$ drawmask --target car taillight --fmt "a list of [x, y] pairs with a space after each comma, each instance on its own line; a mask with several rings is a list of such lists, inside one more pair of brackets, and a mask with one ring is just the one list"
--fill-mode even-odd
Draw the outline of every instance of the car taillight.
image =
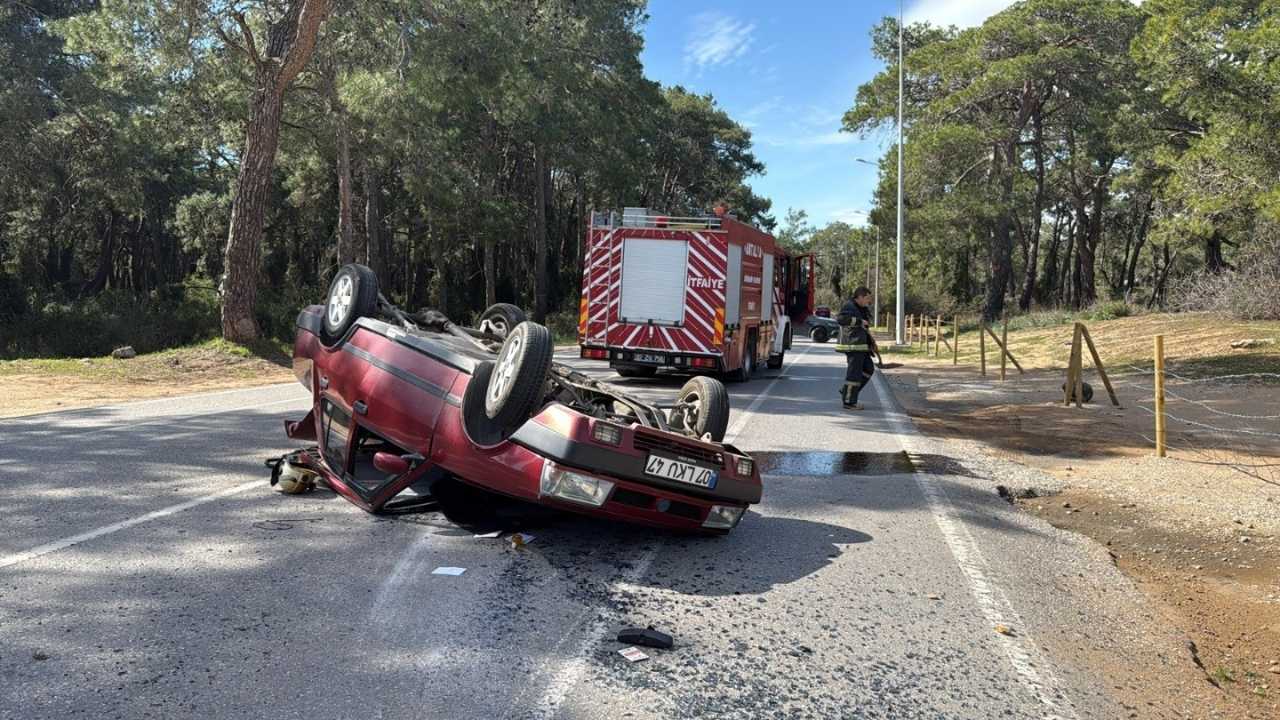
[[621, 428], [611, 424], [599, 421], [596, 421], [593, 425], [592, 435], [595, 440], [602, 443], [614, 446], [618, 446], [621, 444], [622, 436]]
[[714, 358], [694, 357], [691, 362], [691, 367], [714, 369], [716, 366], [716, 362]]
[[736, 471], [739, 476], [748, 477], [752, 476], [754, 472], [754, 461], [749, 458], [737, 458]]
[[582, 348], [580, 355], [581, 358], [586, 359], [608, 359], [608, 354], [606, 350], [597, 348]]

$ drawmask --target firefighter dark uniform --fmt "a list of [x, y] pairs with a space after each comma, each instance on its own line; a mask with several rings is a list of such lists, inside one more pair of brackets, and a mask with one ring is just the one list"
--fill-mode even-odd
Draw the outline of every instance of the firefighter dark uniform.
[[834, 351], [845, 353], [847, 360], [847, 366], [845, 382], [841, 390], [841, 395], [845, 408], [856, 406], [861, 389], [869, 382], [875, 371], [875, 366], [872, 356], [873, 341], [870, 335], [870, 311], [850, 300], [842, 307], [837, 319], [839, 327], [838, 341]]

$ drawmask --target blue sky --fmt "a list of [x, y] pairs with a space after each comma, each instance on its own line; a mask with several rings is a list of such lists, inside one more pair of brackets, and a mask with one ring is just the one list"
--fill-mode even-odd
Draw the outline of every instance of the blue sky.
[[[866, 221], [854, 211], [869, 209], [876, 180], [876, 168], [854, 162], [857, 157], [876, 162], [892, 141], [892, 130], [863, 139], [839, 131], [841, 115], [850, 107], [858, 86], [871, 78], [882, 68], [870, 55], [869, 29], [884, 15], [897, 15], [897, 1], [807, 0], [780, 3], [775, 0], [650, 0], [644, 59], [647, 76], [668, 85], [679, 84], [701, 93], [709, 92], [736, 120], [752, 129], [756, 155], [766, 164], [766, 175], [750, 180], [756, 192], [773, 200], [775, 216], [781, 221], [788, 207], [804, 208], [815, 225], [841, 219], [859, 225]], [[907, 3], [908, 20], [927, 20], [940, 24], [973, 25], [1011, 3], [1005, 0], [917, 0]]]

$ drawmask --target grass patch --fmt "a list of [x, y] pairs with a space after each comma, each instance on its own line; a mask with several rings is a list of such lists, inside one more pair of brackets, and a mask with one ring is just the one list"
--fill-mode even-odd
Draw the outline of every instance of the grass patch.
[[269, 339], [259, 340], [250, 345], [241, 345], [217, 338], [191, 345], [143, 354], [128, 360], [117, 359], [107, 356], [88, 358], [50, 358], [7, 360], [0, 361], [0, 376], [25, 375], [80, 378], [107, 381], [125, 381], [180, 375], [195, 372], [225, 371], [234, 374], [249, 375], [261, 371], [261, 361], [282, 367], [291, 366], [291, 348], [285, 343]]

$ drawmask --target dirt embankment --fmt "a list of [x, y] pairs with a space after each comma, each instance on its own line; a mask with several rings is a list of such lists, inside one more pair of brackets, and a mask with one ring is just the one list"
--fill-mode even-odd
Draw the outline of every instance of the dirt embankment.
[[253, 350], [220, 341], [214, 341], [196, 346], [142, 355], [129, 359], [101, 358], [0, 361], [0, 418], [170, 396], [294, 381], [288, 356], [279, 348], [266, 346]]
[[[1085, 370], [1097, 393], [1084, 408], [1064, 407], [1061, 395], [1071, 328], [1038, 328], [1011, 334], [1010, 348], [1028, 370], [1024, 375], [1011, 368], [1006, 382], [998, 380], [998, 350], [988, 337], [988, 377], [977, 374], [976, 352], [953, 365], [949, 356], [935, 360], [913, 353], [886, 356], [905, 365], [888, 373], [888, 379], [922, 431], [938, 437], [971, 441], [991, 456], [1039, 470], [1055, 478], [1052, 497], [1041, 488], [1009, 487], [1010, 500], [1057, 526], [1087, 535], [1108, 548], [1120, 569], [1161, 606], [1165, 619], [1187, 637], [1188, 661], [1197, 661], [1222, 702], [1215, 718], [1280, 718], [1280, 345], [1263, 344], [1242, 352], [1230, 349], [1232, 339], [1280, 336], [1280, 323], [1207, 327], [1203, 317], [1156, 316], [1090, 324], [1122, 406], [1112, 406], [1096, 372]], [[1153, 457], [1153, 392], [1149, 353], [1152, 330], [1165, 333], [1172, 373], [1169, 377], [1169, 458]]]

